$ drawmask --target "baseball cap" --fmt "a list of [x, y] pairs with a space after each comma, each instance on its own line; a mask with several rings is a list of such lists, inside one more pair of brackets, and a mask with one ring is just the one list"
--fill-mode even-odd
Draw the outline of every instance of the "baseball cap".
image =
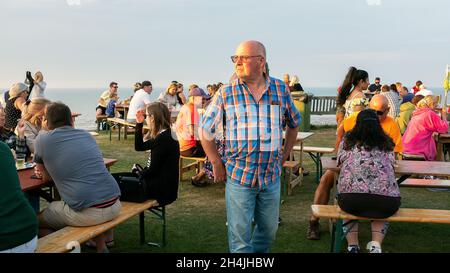
[[203, 89], [197, 87], [195, 88], [194, 88], [190, 91], [189, 96], [200, 96], [205, 98], [209, 98], [209, 94], [208, 96]]
[[24, 91], [28, 91], [28, 86], [23, 83], [16, 83], [12, 85], [9, 91], [10, 100], [16, 97], [21, 93]]

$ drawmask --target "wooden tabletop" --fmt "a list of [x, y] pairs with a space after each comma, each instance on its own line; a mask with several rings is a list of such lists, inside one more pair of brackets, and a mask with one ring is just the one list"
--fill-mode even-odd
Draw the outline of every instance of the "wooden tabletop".
[[[450, 162], [432, 161], [422, 161], [400, 160], [396, 160], [395, 167], [395, 173], [402, 175], [406, 174], [411, 175], [420, 175], [443, 176], [450, 176]], [[321, 160], [323, 169], [326, 169], [338, 172], [341, 170], [337, 165], [337, 161], [329, 157], [322, 157]]]
[[[303, 141], [312, 136], [313, 135], [315, 134], [311, 132], [298, 132], [297, 136], [296, 141]], [[285, 138], [286, 133], [287, 132], [283, 131], [283, 138]]]
[[[34, 168], [29, 168], [31, 169], [20, 170], [19, 169], [18, 174], [22, 190], [23, 192], [44, 187], [52, 184], [52, 181], [45, 181], [41, 179], [34, 179], [30, 177], [34, 174]], [[108, 168], [115, 164], [118, 160], [109, 158], [103, 158], [106, 167]]]

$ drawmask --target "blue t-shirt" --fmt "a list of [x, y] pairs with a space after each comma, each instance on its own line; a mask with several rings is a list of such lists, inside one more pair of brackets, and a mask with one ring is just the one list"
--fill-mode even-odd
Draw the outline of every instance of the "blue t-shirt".
[[106, 108], [106, 115], [109, 117], [114, 117], [115, 115], [115, 107], [116, 101], [114, 100], [110, 100]]
[[94, 139], [87, 131], [73, 128], [69, 126], [65, 126], [49, 131], [41, 131], [35, 141], [35, 149], [34, 160], [36, 163], [43, 164], [54, 182], [63, 200], [74, 210], [81, 210], [104, 202], [120, 196], [120, 190], [116, 181], [108, 171], [103, 160], [103, 157]]

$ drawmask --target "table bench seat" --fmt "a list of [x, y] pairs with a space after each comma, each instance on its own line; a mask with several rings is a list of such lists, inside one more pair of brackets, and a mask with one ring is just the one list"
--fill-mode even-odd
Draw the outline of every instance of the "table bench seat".
[[[182, 175], [186, 172], [190, 171], [192, 169], [196, 169], [196, 173], [200, 172], [202, 166], [206, 160], [206, 157], [191, 157], [181, 156], [180, 154], [179, 167], [179, 178], [181, 182], [183, 180]], [[186, 160], [195, 161], [193, 162], [188, 164], [184, 166], [183, 165], [183, 161]]]
[[400, 186], [405, 187], [414, 187], [433, 188], [450, 188], [450, 180], [434, 179], [416, 179], [410, 178], [400, 183]]
[[142, 213], [146, 210], [158, 206], [158, 202], [155, 200], [148, 200], [142, 203], [121, 202], [122, 206], [119, 216], [112, 220], [98, 225], [85, 227], [78, 227], [68, 226], [55, 232], [41, 238], [38, 241], [37, 253], [57, 253], [68, 252], [72, 250], [69, 243], [74, 242], [81, 244], [105, 232], [126, 221], [132, 217]]
[[[331, 249], [335, 252], [340, 252], [341, 248], [341, 243], [345, 236], [342, 230], [342, 220], [375, 220], [370, 218], [361, 217], [349, 214], [343, 211], [336, 205], [312, 205], [311, 208], [314, 216], [320, 218], [329, 218], [339, 220], [335, 223], [333, 223], [333, 231], [334, 231], [331, 244]], [[378, 220], [392, 222], [410, 222], [429, 223], [450, 224], [450, 210], [423, 209], [405, 208], [400, 208], [397, 213], [388, 218], [382, 219], [375, 219]]]

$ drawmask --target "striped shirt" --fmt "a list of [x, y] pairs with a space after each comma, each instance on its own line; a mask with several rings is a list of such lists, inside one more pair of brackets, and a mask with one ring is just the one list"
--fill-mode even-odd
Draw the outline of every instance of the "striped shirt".
[[282, 130], [285, 123], [291, 128], [299, 127], [302, 117], [294, 105], [291, 95], [285, 85], [280, 79], [268, 78], [266, 84], [267, 88], [264, 92], [259, 102], [255, 101], [246, 84], [237, 79], [233, 80], [230, 84], [222, 87], [214, 97], [203, 116], [200, 127], [211, 135], [222, 129], [224, 119], [225, 123], [225, 153], [224, 162], [228, 178], [234, 183], [241, 184], [248, 187], [255, 187], [257, 183], [262, 190], [270, 183], [277, 183], [281, 176], [282, 144]]

